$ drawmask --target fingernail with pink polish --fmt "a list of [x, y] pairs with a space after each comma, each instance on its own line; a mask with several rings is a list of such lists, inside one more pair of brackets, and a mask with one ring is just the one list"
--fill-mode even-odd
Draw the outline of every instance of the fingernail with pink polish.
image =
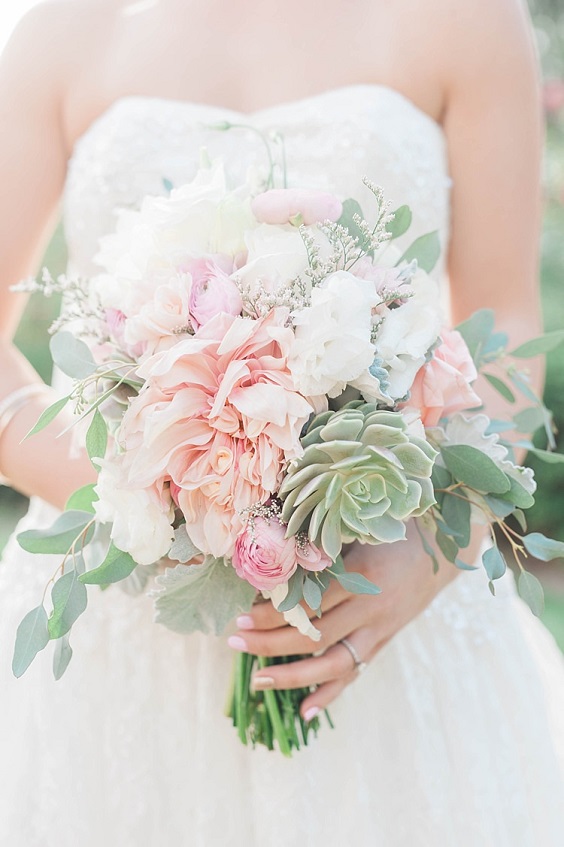
[[269, 689], [273, 688], [275, 684], [275, 680], [271, 677], [262, 676], [257, 676], [253, 678], [252, 686], [257, 690]]
[[234, 649], [239, 651], [246, 652], [248, 648], [246, 643], [244, 639], [238, 636], [234, 635], [228, 638], [227, 642], [230, 647]]
[[319, 707], [314, 706], [305, 711], [304, 717], [305, 721], [309, 722], [315, 718], [321, 711]]
[[236, 622], [237, 628], [245, 630], [250, 630], [255, 628], [254, 622], [251, 616], [247, 615], [242, 615], [236, 618]]

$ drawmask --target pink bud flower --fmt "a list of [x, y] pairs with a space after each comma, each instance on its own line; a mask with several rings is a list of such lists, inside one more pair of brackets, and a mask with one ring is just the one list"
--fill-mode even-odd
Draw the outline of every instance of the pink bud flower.
[[301, 215], [304, 224], [309, 225], [326, 220], [337, 221], [342, 213], [342, 203], [335, 195], [317, 190], [295, 189], [271, 189], [255, 197], [252, 202], [251, 207], [253, 213], [259, 222], [270, 224], [287, 224], [297, 215]]

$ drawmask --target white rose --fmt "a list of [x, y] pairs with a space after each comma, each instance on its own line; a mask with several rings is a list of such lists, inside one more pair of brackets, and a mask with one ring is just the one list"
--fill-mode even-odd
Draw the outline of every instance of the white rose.
[[295, 338], [291, 348], [288, 363], [297, 388], [303, 395], [310, 396], [326, 394], [333, 398], [342, 392], [347, 384], [367, 373], [374, 360], [374, 350], [371, 340], [371, 311], [378, 301], [373, 282], [359, 279], [347, 271], [337, 271], [325, 279], [323, 284], [314, 288], [311, 297], [311, 306], [294, 314]]
[[131, 490], [123, 487], [125, 483], [120, 460], [115, 458], [111, 461], [100, 461], [101, 469], [96, 487], [99, 500], [94, 504], [97, 518], [101, 523], [112, 523], [111, 537], [117, 548], [130, 554], [139, 565], [151, 565], [167, 554], [174, 539], [172, 524], [174, 516], [174, 508], [170, 498], [161, 497], [155, 488]]
[[265, 291], [274, 293], [294, 279], [298, 274], [302, 274], [308, 266], [307, 252], [299, 231], [291, 225], [272, 225], [262, 223], [246, 234], [245, 240], [248, 253], [245, 265], [232, 275], [254, 292], [260, 282]]
[[426, 354], [438, 339], [443, 322], [442, 314], [439, 305], [439, 291], [437, 283], [423, 272], [418, 272], [409, 286], [414, 295], [397, 308], [388, 310], [376, 336], [375, 343], [375, 353], [389, 373], [389, 381], [388, 392], [392, 398], [397, 399], [405, 397], [412, 385], [417, 372], [424, 363]]
[[222, 160], [217, 160], [212, 166], [200, 169], [192, 182], [172, 190], [170, 196], [148, 196], [143, 200], [140, 210], [120, 210], [116, 232], [101, 239], [99, 252], [94, 260], [108, 272], [120, 279], [137, 280], [145, 277], [149, 269], [173, 270], [183, 256], [219, 253], [233, 256], [245, 249], [244, 235], [246, 231], [258, 225], [251, 211], [248, 189], [244, 186], [234, 192], [227, 189]]

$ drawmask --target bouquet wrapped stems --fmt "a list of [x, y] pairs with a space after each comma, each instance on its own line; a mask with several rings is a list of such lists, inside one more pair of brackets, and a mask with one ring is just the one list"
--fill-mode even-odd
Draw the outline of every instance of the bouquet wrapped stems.
[[[251, 679], [255, 665], [260, 669], [279, 664], [285, 664], [305, 658], [301, 656], [266, 658], [245, 653], [235, 655], [233, 677], [226, 713], [231, 718], [241, 741], [246, 745], [264, 745], [270, 750], [275, 749], [275, 741], [282, 755], [290, 757], [293, 751], [307, 745], [311, 732], [316, 736], [320, 726], [319, 716], [308, 722], [303, 719], [299, 710], [300, 704], [310, 692], [309, 688], [303, 688], [287, 690], [270, 690], [254, 691], [251, 687]], [[326, 709], [325, 715], [329, 724], [333, 729], [333, 724]]]

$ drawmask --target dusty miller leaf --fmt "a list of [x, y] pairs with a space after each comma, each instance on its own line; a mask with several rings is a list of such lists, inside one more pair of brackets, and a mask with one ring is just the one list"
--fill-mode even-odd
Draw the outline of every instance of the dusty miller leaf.
[[221, 635], [226, 626], [236, 615], [250, 610], [257, 592], [249, 583], [237, 576], [235, 569], [224, 561], [209, 557], [200, 565], [188, 565], [180, 564], [173, 568], [167, 568], [164, 573], [154, 580], [158, 588], [150, 594], [154, 598], [155, 620], [176, 632], [189, 633], [196, 631]]
[[168, 558], [183, 563], [187, 562], [199, 555], [201, 555], [201, 551], [194, 545], [187, 532], [185, 523], [183, 524], [174, 531], [174, 541], [168, 554]]

